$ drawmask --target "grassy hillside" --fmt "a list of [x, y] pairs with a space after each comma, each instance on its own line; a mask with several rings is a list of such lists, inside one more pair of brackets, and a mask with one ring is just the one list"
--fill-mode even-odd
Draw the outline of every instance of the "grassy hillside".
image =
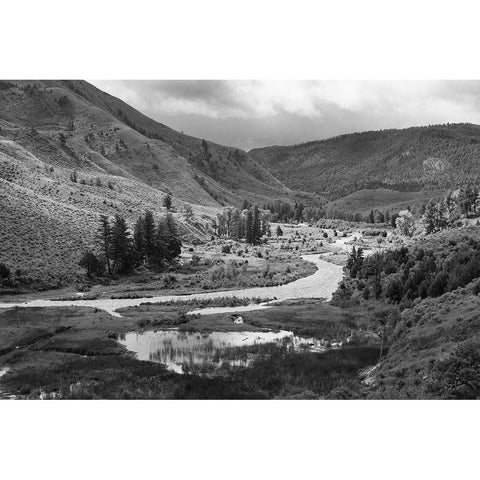
[[[157, 218], [167, 211], [161, 206], [165, 194], [134, 179], [109, 175], [101, 172], [78, 171], [77, 183], [70, 180], [72, 171], [68, 168], [46, 164], [14, 142], [0, 137], [0, 218], [1, 222], [0, 237], [0, 260], [13, 270], [19, 268], [34, 282], [41, 282], [45, 287], [72, 280], [79, 270], [77, 263], [82, 252], [93, 245], [100, 214], [112, 216], [119, 213], [132, 224], [138, 213], [148, 208], [155, 212]], [[192, 224], [186, 224], [181, 211], [185, 203], [178, 200], [173, 200], [178, 212], [173, 214], [181, 224], [182, 232], [191, 239], [204, 236], [203, 225], [213, 211], [212, 207], [193, 206], [195, 216]]]
[[[478, 357], [480, 341], [480, 297], [473, 292], [474, 284], [469, 287], [452, 292], [435, 299], [427, 299], [403, 314], [401, 322], [397, 326], [392, 346], [373, 377], [374, 385], [370, 396], [385, 398], [477, 398], [480, 394], [480, 366], [478, 358], [473, 361], [459, 355], [468, 345], [473, 345]], [[453, 375], [447, 376], [445, 366], [457, 362]]]
[[[244, 198], [260, 203], [264, 198], [293, 198], [297, 192], [292, 192], [260, 165], [242, 151], [231, 147], [219, 145], [209, 141], [193, 137], [174, 130], [144, 115], [124, 102], [110, 95], [103, 92], [85, 81], [75, 81], [65, 80], [43, 82], [53, 88], [62, 88], [72, 92], [83, 99], [107, 112], [118, 121], [135, 131], [150, 143], [159, 144], [170, 147], [171, 154], [176, 158], [182, 158], [189, 164], [194, 173], [194, 178], [197, 183], [196, 188], [202, 187], [214, 200], [223, 205], [227, 204], [240, 205]], [[316, 201], [314, 196], [306, 194], [310, 201]], [[185, 169], [185, 165], [181, 165], [181, 169]]]
[[414, 191], [451, 188], [462, 182], [473, 180], [478, 181], [480, 177], [480, 126], [469, 124], [448, 124], [397, 130], [372, 131], [339, 136], [334, 138], [285, 147], [269, 147], [251, 150], [248, 155], [261, 164], [281, 181], [291, 188], [299, 188], [322, 195], [333, 200], [359, 190], [382, 188], [401, 191]]
[[[0, 81], [0, 262], [4, 262], [13, 270], [20, 268], [26, 276], [45, 280], [46, 285], [74, 278], [78, 270], [77, 264], [81, 251], [92, 244], [99, 215], [123, 215], [130, 224], [147, 208], [152, 210], [157, 218], [166, 213], [162, 205], [167, 193], [171, 194], [176, 217], [181, 223], [182, 233], [189, 238], [207, 238], [206, 222], [224, 205], [241, 205], [244, 199], [261, 204], [277, 199], [300, 199], [305, 203], [319, 201], [314, 195], [290, 191], [243, 152], [184, 135], [148, 118], [119, 100], [82, 81]], [[186, 205], [193, 207], [194, 219], [187, 224], [182, 213]]]
[[365, 395], [377, 398], [480, 398], [480, 314], [480, 275], [479, 260], [480, 256], [479, 227], [466, 227], [460, 229], [448, 230], [423, 238], [412, 245], [395, 250], [382, 252], [365, 259], [355, 273], [346, 268], [346, 277], [335, 294], [335, 300], [338, 304], [351, 307], [361, 319], [364, 328], [369, 329], [388, 347], [374, 370], [368, 375]]

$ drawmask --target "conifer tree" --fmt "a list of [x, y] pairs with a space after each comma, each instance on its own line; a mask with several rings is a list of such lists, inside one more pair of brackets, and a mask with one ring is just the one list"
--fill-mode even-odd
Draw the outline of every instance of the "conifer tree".
[[181, 246], [182, 246], [174, 220], [171, 214], [166, 214], [168, 215], [160, 220], [157, 228], [155, 240], [155, 260], [157, 265], [160, 266], [166, 262], [170, 262], [181, 254]]
[[251, 209], [250, 208], [247, 212], [245, 230], [245, 238], [247, 243], [252, 244], [253, 242], [253, 214]]
[[145, 213], [143, 221], [144, 225], [145, 253], [146, 260], [150, 263], [154, 261], [155, 253], [155, 224], [153, 214], [149, 209]]
[[131, 237], [125, 219], [121, 216], [117, 214], [115, 218], [112, 231], [111, 252], [113, 263], [113, 270], [122, 273], [128, 273], [132, 270], [134, 263], [134, 256], [135, 258]]
[[105, 215], [101, 215], [100, 221], [100, 225], [97, 234], [100, 241], [101, 249], [104, 256], [107, 267], [108, 273], [110, 274], [112, 273], [110, 261], [111, 257], [110, 252], [111, 252], [112, 230], [108, 217]]
[[170, 211], [172, 207], [172, 200], [170, 194], [167, 194], [163, 201], [163, 206], [168, 210], [166, 211]]
[[145, 230], [145, 224], [144, 217], [140, 216], [135, 224], [133, 240], [134, 244], [134, 248], [136, 253], [136, 260], [138, 265], [139, 265], [145, 262], [146, 252], [146, 244], [145, 239], [146, 241]]

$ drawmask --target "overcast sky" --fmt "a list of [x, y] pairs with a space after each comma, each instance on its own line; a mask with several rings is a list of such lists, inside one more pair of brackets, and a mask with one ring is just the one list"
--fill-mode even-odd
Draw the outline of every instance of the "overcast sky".
[[97, 87], [123, 100], [147, 115], [177, 130], [222, 144], [238, 147], [247, 150], [257, 147], [272, 145], [285, 145], [320, 139], [350, 132], [452, 122], [465, 122], [480, 123], [480, 81], [247, 81], [217, 80], [145, 81], [91, 81]]

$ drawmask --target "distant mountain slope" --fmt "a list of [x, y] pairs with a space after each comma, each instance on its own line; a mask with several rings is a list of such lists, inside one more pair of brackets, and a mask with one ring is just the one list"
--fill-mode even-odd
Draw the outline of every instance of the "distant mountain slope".
[[462, 182], [480, 179], [480, 126], [471, 124], [449, 124], [396, 130], [374, 131], [344, 135], [325, 140], [284, 147], [275, 146], [251, 150], [248, 155], [262, 165], [271, 173], [292, 189], [299, 188], [322, 195], [332, 200], [362, 189], [384, 188], [402, 191], [413, 191], [451, 188]]

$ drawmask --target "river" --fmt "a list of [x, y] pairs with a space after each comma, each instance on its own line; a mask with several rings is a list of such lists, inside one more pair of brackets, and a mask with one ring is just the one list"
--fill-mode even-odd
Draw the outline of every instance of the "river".
[[[252, 298], [256, 297], [267, 299], [275, 298], [275, 302], [300, 298], [322, 298], [329, 300], [343, 276], [343, 267], [322, 259], [320, 254], [301, 256], [304, 260], [314, 263], [318, 269], [314, 274], [283, 285], [266, 287], [257, 287], [234, 290], [182, 295], [170, 295], [129, 299], [106, 299], [55, 301], [44, 299], [39, 299], [21, 303], [0, 303], [0, 308], [28, 307], [60, 307], [79, 306], [97, 308], [105, 311], [116, 317], [121, 317], [117, 310], [128, 307], [133, 307], [145, 303], [161, 303], [173, 301], [204, 300], [225, 297]], [[267, 304], [259, 304], [235, 307], [202, 309], [202, 312], [196, 311], [194, 313], [215, 313], [238, 312], [256, 309], [268, 308]]]

